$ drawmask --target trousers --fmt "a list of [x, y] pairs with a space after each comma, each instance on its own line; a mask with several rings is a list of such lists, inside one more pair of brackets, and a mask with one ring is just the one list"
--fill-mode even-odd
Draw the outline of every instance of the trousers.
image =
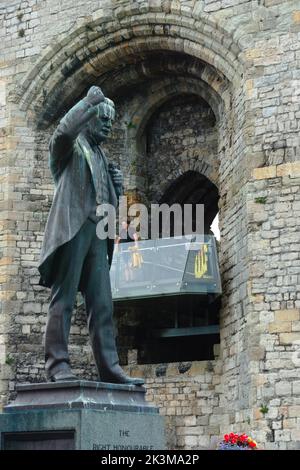
[[87, 324], [94, 357], [100, 379], [108, 375], [119, 363], [115, 340], [113, 320], [113, 309], [107, 252], [107, 240], [100, 240], [96, 234], [96, 224], [88, 218], [72, 240], [58, 248], [55, 257], [56, 273], [54, 282], [51, 288], [51, 295], [45, 333], [45, 350], [46, 372], [49, 376], [69, 366], [68, 342], [71, 325], [72, 312], [74, 307], [77, 291], [81, 290], [85, 302], [87, 317]]

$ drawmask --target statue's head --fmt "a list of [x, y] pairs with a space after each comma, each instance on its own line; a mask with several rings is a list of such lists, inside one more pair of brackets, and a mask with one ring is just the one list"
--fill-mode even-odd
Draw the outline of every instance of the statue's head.
[[106, 140], [111, 130], [113, 122], [115, 118], [115, 109], [114, 102], [105, 96], [105, 100], [97, 106], [98, 110], [98, 114], [90, 120], [88, 124], [88, 132], [95, 142], [99, 143]]

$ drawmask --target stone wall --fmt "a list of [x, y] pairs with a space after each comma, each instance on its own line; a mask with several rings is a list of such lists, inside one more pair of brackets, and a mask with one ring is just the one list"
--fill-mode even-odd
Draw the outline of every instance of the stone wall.
[[[163, 104], [157, 103], [154, 111], [144, 125], [143, 131], [138, 134], [137, 130], [141, 126], [136, 112], [145, 98], [150, 100], [153, 93], [153, 80], [149, 80], [143, 83], [142, 91], [139, 87], [126, 92], [126, 97], [115, 97], [115, 103], [117, 114], [111, 139], [104, 146], [109, 157], [124, 171], [126, 189], [136, 189], [146, 204], [158, 202], [163, 194], [177, 177], [189, 170], [196, 171], [206, 175], [217, 185], [218, 179], [218, 163], [217, 154], [218, 138], [215, 115], [211, 107], [201, 98], [197, 94], [193, 95], [186, 93], [184, 89], [180, 90], [176, 96], [165, 96]], [[165, 89], [165, 82], [161, 80], [156, 80], [155, 84], [158, 89]]]
[[[248, 200], [249, 220], [249, 250], [252, 254], [251, 258], [249, 286], [253, 308], [249, 322], [252, 330], [251, 334], [258, 336], [252, 360], [256, 371], [256, 376], [251, 385], [255, 422], [258, 429], [267, 433], [274, 448], [279, 440], [281, 449], [298, 449], [300, 416], [299, 374], [300, 282], [299, 268], [300, 264], [299, 250], [300, 246], [299, 221], [300, 199], [299, 195], [300, 173], [300, 162], [291, 163], [268, 166], [253, 171], [253, 182], [249, 184]], [[260, 409], [266, 407], [267, 411], [262, 421]]]
[[213, 446], [213, 436], [220, 436], [220, 423], [224, 418], [224, 409], [219, 408], [221, 362], [217, 361], [204, 361], [188, 363], [180, 363], [140, 366], [132, 364], [125, 369], [134, 376], [146, 376], [147, 399], [159, 407], [160, 411], [165, 417], [167, 441], [167, 449], [206, 449]]
[[[212, 110], [206, 103], [194, 96], [181, 96], [176, 99], [166, 103], [153, 116], [147, 132], [147, 169], [149, 192], [148, 200], [159, 201], [164, 191], [174, 180], [174, 176], [181, 172], [192, 170], [208, 173], [211, 180], [217, 182], [218, 177], [217, 142], [218, 137], [215, 127], [215, 117]], [[201, 163], [206, 165], [205, 170], [201, 167]]]
[[[0, 323], [0, 397], [5, 402], [16, 381], [42, 380], [43, 361], [41, 344], [49, 293], [37, 285], [38, 277], [36, 267], [48, 210], [53, 196], [53, 185], [47, 165], [47, 148], [49, 137], [62, 114], [83, 95], [91, 84], [99, 84], [116, 102], [120, 113], [109, 150], [126, 175], [126, 189], [150, 197], [143, 189], [148, 176], [143, 164], [148, 126], [156, 112], [179, 96], [194, 95], [208, 103], [215, 116], [216, 182], [220, 193], [221, 267], [224, 294], [220, 321], [221, 333], [220, 357], [203, 382], [209, 400], [217, 399], [211, 412], [204, 407], [178, 420], [176, 446], [189, 448], [207, 444], [207, 436], [235, 429], [252, 433], [262, 446], [285, 449], [299, 447], [299, 384], [296, 375], [299, 366], [297, 354], [299, 302], [298, 189], [299, 181], [299, 102], [300, 6], [297, 0], [232, 1], [190, 0], [106, 0], [100, 3], [95, 1], [24, 0], [18, 3], [12, 1], [0, 6], [1, 61], [0, 66], [0, 251], [1, 316]], [[93, 377], [92, 367], [80, 366], [80, 361], [91, 364], [82, 311], [78, 309], [72, 330], [71, 357], [88, 379]], [[162, 398], [156, 398], [160, 404], [169, 393], [166, 380], [157, 378], [153, 369], [148, 388], [158, 383]], [[194, 400], [198, 383], [196, 377], [188, 375], [182, 384], [190, 381]], [[183, 157], [179, 171], [190, 170], [192, 162]], [[202, 162], [196, 161], [206, 177], [211, 178]], [[180, 382], [174, 371], [167, 384]], [[169, 433], [170, 446], [176, 442]], [[181, 410], [178, 403], [170, 409]]]

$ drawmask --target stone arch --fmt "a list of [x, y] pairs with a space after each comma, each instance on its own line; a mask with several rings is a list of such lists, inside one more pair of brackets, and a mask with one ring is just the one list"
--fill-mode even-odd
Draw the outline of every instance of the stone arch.
[[[232, 82], [239, 80], [243, 68], [240, 57], [241, 50], [232, 33], [228, 33], [224, 27], [210, 19], [196, 8], [191, 12], [171, 10], [166, 12], [162, 4], [158, 10], [153, 9], [150, 1], [146, 12], [139, 15], [135, 8], [126, 10], [126, 15], [121, 18], [118, 9], [105, 16], [103, 10], [97, 11], [69, 34], [61, 36], [55, 44], [49, 47], [42, 58], [15, 89], [14, 100], [18, 101], [21, 109], [29, 112], [30, 119], [49, 122], [49, 117], [55, 118], [77, 98], [88, 86], [110, 70], [115, 70], [125, 60], [152, 51], [162, 50], [180, 52], [200, 59], [218, 71], [220, 76]], [[51, 109], [56, 111], [53, 117]]]
[[[158, 50], [173, 51], [186, 54], [192, 57], [197, 57], [203, 60], [203, 54], [201, 54], [201, 49], [195, 48], [190, 41], [183, 40], [164, 39], [164, 45], [159, 41], [146, 38], [143, 41], [139, 39], [130, 50], [126, 47], [122, 46], [110, 50], [102, 56], [98, 56], [98, 60], [102, 61], [102, 68], [95, 72], [95, 68], [90, 65], [86, 65], [78, 70], [63, 82], [61, 76], [57, 76], [56, 81], [48, 92], [44, 87], [38, 97], [33, 98], [34, 108], [30, 107], [31, 112], [33, 112], [37, 121], [43, 125], [53, 121], [63, 114], [65, 110], [69, 108], [74, 101], [85, 92], [87, 88], [96, 82], [102, 87], [101, 76], [112, 70], [122, 61], [126, 61], [126, 57], [132, 58], [134, 54], [138, 55], [143, 53]], [[216, 82], [216, 86], [219, 88], [220, 84]], [[221, 83], [224, 81], [219, 77]], [[204, 56], [204, 61], [208, 58]]]
[[[128, 102], [128, 107], [124, 114], [124, 104], [121, 105], [121, 112], [118, 117], [116, 125], [117, 129], [122, 129], [123, 139], [126, 145], [123, 145], [118, 141], [127, 157], [123, 161], [122, 168], [126, 177], [126, 182], [125, 186], [139, 192], [145, 196], [144, 189], [149, 175], [146, 170], [147, 154], [146, 146], [147, 142], [147, 127], [152, 118], [159, 109], [169, 102], [181, 96], [189, 96], [193, 95], [196, 99], [200, 99], [207, 104], [215, 118], [215, 126], [217, 131], [222, 115], [223, 103], [220, 97], [200, 79], [179, 77], [175, 80], [171, 77], [161, 77], [142, 85], [142, 94], [134, 90], [134, 99]], [[200, 151], [196, 160], [191, 162], [189, 169], [202, 172], [208, 177], [217, 182], [218, 153], [216, 147], [214, 163], [208, 161], [205, 155]], [[167, 180], [176, 179], [186, 168], [181, 167], [173, 168]], [[108, 154], [112, 153], [112, 149], [108, 148]], [[120, 136], [119, 131], [117, 131], [115, 137]], [[121, 164], [117, 160], [115, 164]], [[117, 102], [117, 109], [120, 107]]]
[[[183, 79], [178, 81], [176, 87], [174, 88], [171, 80], [166, 79], [165, 81], [158, 83], [153, 94], [153, 100], [145, 100], [144, 103], [138, 101], [132, 114], [131, 114], [134, 125], [128, 130], [128, 151], [135, 159], [143, 158], [145, 143], [145, 130], [153, 115], [166, 103], [179, 96], [188, 95], [193, 94], [207, 102], [212, 109], [216, 118], [216, 126], [218, 126], [220, 116], [219, 107], [223, 108], [219, 98], [206, 88], [204, 84], [196, 80], [190, 79]], [[198, 171], [215, 182], [217, 184], [217, 176], [213, 171], [211, 164], [206, 161], [204, 157], [199, 157], [191, 170]], [[176, 179], [182, 175], [182, 168], [176, 168], [170, 177]], [[219, 158], [216, 153], [216, 165]], [[161, 188], [163, 193], [166, 188]]]
[[130, 130], [130, 138], [133, 140], [139, 140], [145, 129], [149, 120], [153, 114], [163, 103], [180, 94], [194, 94], [200, 97], [209, 104], [213, 111], [217, 122], [219, 122], [221, 108], [223, 103], [218, 95], [203, 82], [195, 79], [191, 79], [179, 78], [175, 87], [172, 81], [167, 79], [153, 86], [153, 99], [148, 102], [144, 102], [144, 106], [141, 106], [142, 103], [138, 103], [135, 108], [132, 118], [136, 126]]
[[[197, 83], [184, 80], [177, 82], [177, 89], [172, 88], [172, 83], [167, 80], [155, 85], [155, 100], [148, 102], [147, 96], [144, 102], [137, 102], [135, 109], [139, 116], [132, 113], [132, 118], [135, 125], [129, 130], [127, 141], [130, 156], [135, 159], [136, 187], [137, 193], [141, 192], [141, 198], [146, 196], [145, 203], [158, 202], [171, 182], [179, 178], [187, 171], [200, 172], [215, 184], [219, 185], [219, 175], [218, 138], [219, 124], [202, 88], [197, 87]], [[181, 139], [185, 135], [191, 135], [192, 141], [175, 147], [173, 141], [168, 141], [172, 132], [167, 123], [172, 115], [179, 116], [179, 121], [176, 117], [177, 125], [173, 128], [175, 139]], [[157, 166], [162, 156], [161, 152], [165, 155], [169, 155], [165, 161], [160, 172]], [[153, 124], [162, 130], [162, 135], [152, 129]], [[181, 129], [181, 104], [183, 104], [183, 126]], [[194, 119], [190, 113], [191, 108], [195, 112]], [[167, 111], [167, 121], [163, 117]], [[151, 135], [156, 136], [153, 142]], [[134, 178], [130, 182], [134, 184]]]

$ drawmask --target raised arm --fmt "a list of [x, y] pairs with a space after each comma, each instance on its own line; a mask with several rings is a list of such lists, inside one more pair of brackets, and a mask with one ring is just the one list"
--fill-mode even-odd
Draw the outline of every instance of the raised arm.
[[70, 109], [66, 115], [62, 118], [51, 139], [49, 147], [50, 153], [50, 168], [55, 181], [57, 181], [60, 175], [65, 168], [72, 154], [74, 142], [89, 120], [95, 116], [98, 111], [97, 107], [105, 98], [100, 88], [95, 86], [94, 86], [89, 89], [87, 96], [78, 102], [75, 106]]

